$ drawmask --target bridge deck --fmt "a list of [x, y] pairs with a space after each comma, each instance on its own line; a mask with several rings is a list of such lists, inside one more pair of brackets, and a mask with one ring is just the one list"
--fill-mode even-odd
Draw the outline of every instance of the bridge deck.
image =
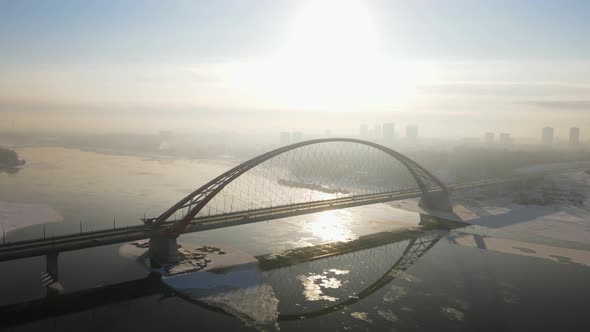
[[[339, 198], [243, 211], [203, 217], [195, 218], [192, 224], [188, 226], [185, 232], [189, 233], [247, 224], [325, 211], [379, 203], [417, 197], [421, 196], [421, 190], [412, 190], [362, 195]], [[47, 239], [42, 239], [9, 243], [0, 246], [0, 262], [10, 260], [38, 256], [56, 252], [70, 251], [107, 245], [135, 241], [149, 238], [154, 234], [161, 231], [165, 228], [173, 225], [177, 221], [170, 221], [157, 228], [144, 224], [122, 228], [105, 230], [59, 236]], [[508, 178], [506, 179], [494, 179], [478, 181], [454, 185], [452, 190], [457, 190], [496, 184], [521, 181], [520, 179]]]
[[[324, 211], [378, 203], [420, 196], [421, 191], [411, 190], [411, 191], [364, 195], [309, 202], [305, 203], [274, 207], [196, 218], [192, 224], [186, 229], [186, 233], [203, 231], [264, 221]], [[4, 261], [43, 255], [54, 252], [62, 252], [140, 240], [149, 238], [154, 234], [161, 231], [166, 227], [170, 226], [176, 221], [171, 221], [156, 229], [147, 225], [141, 225], [123, 228], [60, 236], [51, 238], [11, 243], [0, 246], [0, 261]]]

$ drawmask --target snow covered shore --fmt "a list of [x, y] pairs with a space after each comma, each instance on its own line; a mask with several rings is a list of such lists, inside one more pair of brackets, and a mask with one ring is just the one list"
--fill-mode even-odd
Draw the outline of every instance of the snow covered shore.
[[494, 187], [484, 187], [457, 191], [452, 194], [453, 214], [430, 212], [425, 211], [418, 206], [418, 199], [410, 199], [389, 203], [392, 207], [418, 212], [433, 213], [445, 218], [456, 218], [469, 223], [494, 228], [499, 228], [509, 231], [563, 240], [590, 244], [590, 175], [583, 171], [549, 174], [536, 184], [521, 191], [517, 190], [501, 189]]

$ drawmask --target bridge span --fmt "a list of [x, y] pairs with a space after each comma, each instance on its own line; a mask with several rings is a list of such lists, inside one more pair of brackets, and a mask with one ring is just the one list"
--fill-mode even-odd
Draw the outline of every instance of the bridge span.
[[[421, 193], [417, 191], [406, 191], [377, 194], [373, 194], [302, 203], [284, 206], [268, 207], [254, 210], [194, 218], [192, 223], [185, 229], [185, 233], [191, 233], [278, 219], [337, 209], [373, 204], [410, 198], [420, 197]], [[0, 246], [0, 262], [5, 261], [83, 249], [119, 243], [123, 243], [151, 238], [169, 227], [173, 226], [177, 221], [173, 220], [165, 223], [160, 226], [140, 225], [123, 228], [95, 231], [36, 240], [8, 243]]]
[[[413, 197], [421, 197], [421, 205], [430, 209], [451, 211], [448, 188], [430, 172], [406, 156], [389, 148], [372, 142], [346, 138], [332, 138], [305, 141], [278, 148], [239, 164], [190, 193], [156, 218], [144, 219], [145, 224], [132, 227], [56, 237], [48, 239], [0, 245], [0, 261], [43, 255], [47, 255], [48, 266], [57, 264], [57, 254], [61, 252], [150, 238], [150, 253], [157, 260], [164, 263], [175, 262], [178, 256], [176, 239], [183, 233], [201, 231], [330, 210], [377, 203]], [[57, 267], [47, 271], [57, 279]]]
[[[252, 210], [194, 218], [192, 223], [186, 228], [185, 233], [191, 233], [278, 219], [338, 209], [388, 202], [405, 199], [422, 197], [419, 190], [404, 191], [346, 197], [281, 206], [268, 207]], [[0, 262], [12, 260], [96, 247], [113, 244], [149, 239], [153, 235], [175, 224], [178, 220], [171, 220], [160, 226], [155, 226], [141, 224], [129, 227], [85, 232], [47, 238], [16, 242], [0, 245]], [[517, 182], [517, 179], [495, 179], [470, 182], [454, 185], [452, 190], [456, 191], [492, 185]]]
[[[208, 182], [186, 196], [156, 218], [144, 219], [144, 224], [128, 227], [67, 235], [44, 239], [7, 243], [0, 246], [0, 262], [9, 260], [46, 255], [46, 280], [55, 282], [59, 281], [58, 254], [62, 252], [148, 239], [151, 257], [160, 264], [174, 264], [178, 259], [177, 238], [184, 233], [197, 232], [325, 211], [420, 197], [420, 205], [428, 211], [452, 211], [450, 200], [450, 190], [430, 172], [406, 156], [389, 148], [370, 142], [355, 139], [333, 138], [306, 141], [275, 149], [238, 165]], [[498, 179], [454, 185], [453, 190], [515, 181], [515, 179]]]

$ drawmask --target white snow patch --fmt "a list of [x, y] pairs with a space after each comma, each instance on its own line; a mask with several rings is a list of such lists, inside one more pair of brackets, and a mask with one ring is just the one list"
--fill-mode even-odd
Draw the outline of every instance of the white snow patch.
[[[455, 196], [454, 212], [461, 220], [471, 223], [488, 227], [505, 229], [511, 231], [569, 241], [580, 242], [586, 244], [590, 243], [590, 175], [580, 171], [577, 172], [547, 175], [542, 183], [537, 187], [529, 190], [528, 194], [535, 195], [544, 188], [549, 188], [558, 193], [562, 193], [566, 199], [558, 199], [546, 205], [521, 205], [513, 202], [513, 197], [516, 192], [505, 192], [501, 197], [490, 193], [486, 196], [480, 192], [477, 196], [484, 195], [482, 199], [465, 198], [465, 194]], [[584, 197], [580, 205], [567, 201], [568, 193], [575, 193], [579, 197]]]
[[353, 318], [364, 321], [370, 323], [372, 323], [372, 320], [368, 318], [368, 313], [366, 312], [352, 312], [351, 315]]
[[583, 250], [559, 247], [549, 245], [525, 242], [508, 239], [489, 237], [480, 237], [477, 239], [471, 234], [466, 234], [452, 238], [455, 243], [465, 246], [500, 252], [517, 255], [541, 258], [563, 263], [574, 263], [586, 266], [590, 266], [590, 252]]
[[278, 305], [279, 301], [276, 297], [271, 285], [263, 284], [252, 287], [223, 291], [212, 295], [199, 297], [199, 300], [207, 304], [217, 306], [230, 313], [238, 317], [248, 325], [256, 328], [262, 331], [279, 331], [278, 320]]
[[[170, 270], [171, 275], [162, 276], [162, 281], [178, 292], [195, 300], [209, 305], [218, 307], [236, 316], [246, 324], [262, 331], [278, 331], [278, 301], [271, 286], [260, 282], [257, 267], [257, 261], [253, 256], [226, 246], [214, 245], [207, 248], [221, 249], [206, 253], [207, 266], [195, 272], [185, 272], [194, 270], [194, 265], [189, 262], [182, 262]], [[197, 249], [202, 247], [190, 245], [181, 245], [181, 249], [189, 251], [203, 253]], [[225, 253], [219, 255], [220, 250]]]

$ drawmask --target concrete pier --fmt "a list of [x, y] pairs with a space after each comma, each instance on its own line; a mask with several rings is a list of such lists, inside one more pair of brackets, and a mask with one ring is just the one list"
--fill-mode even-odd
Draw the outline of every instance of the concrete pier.
[[53, 252], [46, 255], [46, 270], [41, 276], [41, 281], [42, 285], [46, 287], [47, 296], [52, 296], [60, 294], [64, 292], [64, 288], [59, 281], [59, 267], [58, 260], [59, 252]]
[[174, 237], [174, 239], [167, 238], [163, 233], [158, 233], [150, 238], [149, 247], [149, 251], [152, 258], [156, 260], [160, 265], [167, 264], [177, 263], [179, 260], [179, 255], [177, 241]]
[[450, 201], [450, 197], [448, 193], [444, 191], [431, 191], [429, 192], [423, 193], [419, 203], [421, 207], [433, 210], [443, 211], [448, 212], [452, 212], [452, 205]]
[[46, 255], [46, 272], [52, 277], [54, 281], [59, 281], [59, 272], [58, 259], [59, 253], [55, 252]]

